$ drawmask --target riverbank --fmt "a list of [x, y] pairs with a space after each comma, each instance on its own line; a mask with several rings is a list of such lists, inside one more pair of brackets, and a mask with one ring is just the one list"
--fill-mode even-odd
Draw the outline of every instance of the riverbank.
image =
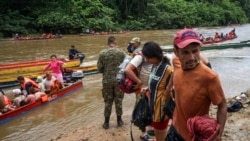
[[[131, 112], [128, 111], [132, 111], [131, 106], [130, 109], [124, 109], [125, 112], [123, 116], [124, 124], [125, 122], [124, 126], [118, 128], [116, 124], [116, 120], [115, 115], [112, 115], [110, 123], [110, 128], [106, 130], [102, 129], [103, 117], [100, 117], [89, 123], [86, 127], [77, 129], [73, 132], [65, 134], [62, 134], [55, 139], [51, 139], [51, 141], [106, 141], [131, 141], [130, 131], [131, 123], [130, 125]], [[224, 129], [224, 133], [222, 139], [224, 141], [231, 141], [236, 140], [241, 141], [250, 140], [250, 136], [248, 135], [250, 132], [250, 125], [247, 123], [250, 123], [250, 104], [249, 101], [246, 105], [237, 112], [227, 114], [227, 119], [226, 124]], [[132, 130], [133, 136], [135, 141], [140, 141], [139, 136], [140, 136], [140, 132], [137, 127], [133, 126], [132, 125]], [[210, 116], [215, 117], [216, 113], [216, 107], [212, 106], [211, 105], [210, 112]], [[250, 90], [249, 89], [246, 93], [248, 96], [248, 100], [250, 96]], [[229, 102], [233, 99], [231, 98], [228, 99], [228, 103]]]

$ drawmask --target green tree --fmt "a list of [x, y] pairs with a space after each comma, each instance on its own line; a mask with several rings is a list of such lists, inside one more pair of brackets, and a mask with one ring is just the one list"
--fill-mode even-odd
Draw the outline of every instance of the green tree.
[[54, 33], [59, 30], [63, 33], [77, 33], [82, 32], [89, 28], [97, 31], [120, 30], [125, 28], [131, 30], [159, 29], [180, 28], [191, 26], [211, 26], [226, 25], [230, 23], [245, 23], [249, 21], [250, 17], [250, 0], [135, 0], [56, 0], [43, 0], [39, 1], [35, 0], [10, 0], [6, 1], [2, 0], [0, 3], [0, 36], [11, 36], [16, 33], [23, 34], [39, 34], [42, 32], [50, 32]]
[[53, 10], [48, 11], [45, 13], [38, 16], [37, 23], [41, 28], [47, 28], [51, 29], [55, 27], [67, 33], [81, 32], [85, 29], [87, 28], [91, 28], [98, 31], [101, 30], [107, 30], [113, 27], [114, 26], [114, 22], [113, 21], [112, 16], [115, 12], [113, 10], [109, 8], [104, 6], [99, 0], [70, 0], [72, 1], [68, 4], [66, 9], [62, 8], [67, 6], [65, 5], [61, 7], [58, 7]]

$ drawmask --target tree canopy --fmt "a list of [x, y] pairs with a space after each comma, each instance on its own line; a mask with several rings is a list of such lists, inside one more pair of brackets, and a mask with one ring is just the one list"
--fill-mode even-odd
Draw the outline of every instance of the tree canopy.
[[0, 2], [0, 37], [9, 37], [16, 33], [25, 35], [32, 34], [36, 34], [44, 32], [49, 32], [56, 33], [59, 29], [62, 33], [69, 34], [80, 33], [85, 31], [87, 29], [98, 31], [106, 31], [111, 30], [115, 31], [124, 30], [136, 30], [159, 29], [164, 29], [181, 28], [191, 26], [215, 26], [231, 24], [238, 24], [247, 23], [250, 18], [250, 0], [135, 0], [56, 0], [9, 0]]

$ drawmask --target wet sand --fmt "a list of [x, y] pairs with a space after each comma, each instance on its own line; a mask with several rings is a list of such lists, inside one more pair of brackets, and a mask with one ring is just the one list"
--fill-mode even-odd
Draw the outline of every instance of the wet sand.
[[[73, 132], [65, 134], [62, 134], [55, 139], [50, 140], [57, 141], [112, 141], [131, 141], [131, 137], [130, 133], [131, 129], [131, 122], [130, 124], [131, 113], [128, 111], [132, 111], [132, 109], [125, 109], [123, 110], [127, 112], [124, 112], [123, 117], [124, 124], [123, 126], [118, 128], [116, 123], [116, 119], [114, 113], [111, 117], [110, 124], [110, 128], [106, 130], [102, 128], [103, 121], [103, 117], [100, 117], [94, 121], [90, 122], [86, 127], [77, 129]], [[250, 103], [244, 104], [244, 108], [240, 109], [240, 111], [232, 113], [228, 113], [227, 115], [227, 119], [222, 139], [224, 141], [235, 141], [233, 140], [241, 141], [250, 140], [250, 136], [248, 135], [250, 132], [250, 117], [249, 119], [250, 113]], [[136, 126], [132, 126], [132, 131], [133, 137], [135, 141], [140, 141], [140, 132]], [[210, 116], [215, 118], [216, 112], [216, 107], [212, 106], [211, 105], [210, 112]], [[226, 100], [229, 102], [234, 98], [230, 98]], [[246, 94], [250, 95], [250, 90], [248, 90]]]

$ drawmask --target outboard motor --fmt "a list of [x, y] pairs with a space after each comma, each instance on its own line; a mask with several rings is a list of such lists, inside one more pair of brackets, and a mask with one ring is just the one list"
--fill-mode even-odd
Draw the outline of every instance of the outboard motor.
[[76, 81], [80, 79], [84, 78], [84, 75], [83, 71], [79, 70], [75, 71], [73, 71], [71, 75], [71, 79], [72, 81]]
[[73, 83], [83, 78], [84, 78], [85, 75], [84, 75], [83, 71], [79, 70], [75, 71], [70, 72], [72, 73], [66, 73], [68, 74], [64, 76], [64, 82], [67, 83]]

